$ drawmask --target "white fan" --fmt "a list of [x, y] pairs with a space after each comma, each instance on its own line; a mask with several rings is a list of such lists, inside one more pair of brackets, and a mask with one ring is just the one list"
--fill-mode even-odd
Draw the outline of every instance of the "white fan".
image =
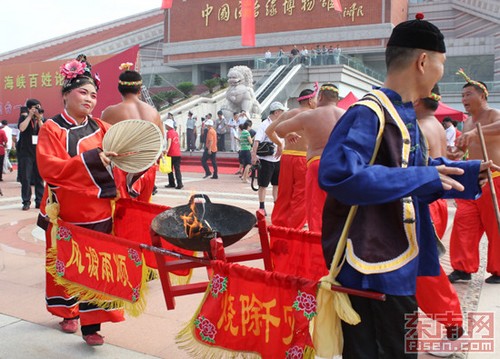
[[102, 145], [104, 151], [109, 151], [117, 153], [118, 157], [110, 157], [112, 163], [122, 170], [129, 173], [137, 173], [145, 170], [153, 165], [162, 153], [162, 134], [159, 128], [151, 122], [138, 119], [132, 119], [119, 122], [110, 127], [104, 136]]

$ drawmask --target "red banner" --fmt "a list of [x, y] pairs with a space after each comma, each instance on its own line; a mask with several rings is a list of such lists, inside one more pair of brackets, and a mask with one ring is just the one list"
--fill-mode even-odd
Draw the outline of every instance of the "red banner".
[[[45, 111], [45, 117], [49, 118], [61, 112], [63, 108], [61, 89], [63, 79], [59, 71], [60, 67], [68, 60], [52, 61], [21, 64], [0, 67], [0, 76], [2, 83], [0, 90], [0, 117], [7, 120], [11, 123], [17, 123], [20, 111], [20, 107], [25, 105], [27, 99], [34, 98], [39, 99]], [[134, 63], [140, 46], [137, 45], [123, 52], [113, 56], [88, 56], [89, 61], [92, 65], [92, 71], [98, 73], [101, 80], [101, 86], [96, 107], [93, 112], [96, 117], [100, 117], [103, 110], [110, 105], [115, 104], [121, 101], [121, 96], [117, 89], [118, 78], [121, 72], [118, 67], [121, 63], [130, 61]]]
[[299, 276], [313, 280], [319, 281], [322, 277], [328, 274], [328, 272], [323, 255], [321, 240], [321, 234], [271, 225], [268, 229], [270, 236], [271, 257], [275, 271], [291, 275]]
[[138, 244], [118, 238], [114, 236], [73, 225], [60, 220], [54, 233], [56, 245], [50, 253], [49, 258], [48, 270], [56, 279], [57, 283], [63, 285], [71, 295], [76, 295], [82, 300], [87, 300], [104, 307], [108, 306], [113, 308], [125, 306], [127, 311], [137, 314], [142, 310], [132, 306], [142, 300], [138, 307], [144, 307], [144, 298], [141, 297], [145, 288], [145, 280], [143, 276], [145, 268], [142, 250]]
[[[122, 198], [116, 202], [114, 217], [114, 232], [116, 236], [138, 243], [143, 243], [152, 246], [151, 230], [150, 227], [153, 220], [157, 215], [171, 208], [170, 207], [161, 205]], [[162, 244], [162, 248], [186, 255], [193, 256], [196, 252], [183, 249], [172, 244], [165, 240]], [[151, 268], [157, 269], [156, 257], [153, 252], [145, 250], [144, 255], [147, 266]], [[181, 276], [190, 276], [191, 270], [189, 269], [172, 271], [175, 274]], [[174, 257], [164, 256], [165, 261], [173, 261], [178, 259]]]
[[241, 28], [242, 46], [255, 46], [255, 15], [254, 10], [255, 4], [255, 0], [241, 0]]
[[342, 6], [340, 2], [340, 0], [333, 0], [334, 4], [334, 10], [339, 11], [337, 12], [342, 12]]
[[169, 9], [173, 6], [172, 5], [173, 0], [162, 0], [161, 10], [162, 9]]
[[316, 298], [317, 282], [276, 272], [270, 272], [244, 266], [217, 261], [213, 263], [213, 275], [200, 308], [186, 328], [178, 334], [177, 338], [182, 347], [199, 356], [203, 353], [208, 357], [221, 357], [229, 351], [252, 355], [259, 354], [264, 358], [314, 358], [314, 350], [309, 331], [309, 322], [316, 314]]

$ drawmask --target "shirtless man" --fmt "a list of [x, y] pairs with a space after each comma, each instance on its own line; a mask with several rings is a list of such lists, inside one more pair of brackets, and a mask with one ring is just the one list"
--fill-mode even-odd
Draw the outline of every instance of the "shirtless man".
[[307, 162], [306, 185], [306, 214], [309, 231], [316, 232], [321, 232], [323, 206], [326, 198], [326, 192], [322, 191], [318, 184], [318, 176], [319, 160], [332, 130], [339, 119], [345, 111], [337, 107], [338, 97], [338, 89], [335, 85], [329, 84], [323, 84], [319, 91], [317, 108], [302, 112], [290, 119], [276, 126], [275, 131], [278, 136], [283, 137], [290, 133], [302, 131], [307, 143], [307, 152], [306, 156]]
[[281, 158], [280, 173], [277, 198], [272, 212], [271, 221], [273, 225], [281, 226], [289, 228], [302, 229], [306, 221], [306, 207], [305, 198], [306, 178], [307, 162], [306, 158], [307, 144], [303, 131], [298, 131], [297, 135], [301, 137], [296, 140], [291, 140], [285, 136], [285, 145], [283, 150], [283, 143], [274, 131], [276, 126], [302, 112], [307, 110], [316, 108], [316, 92], [309, 89], [304, 89], [299, 95], [298, 100], [300, 107], [284, 112], [277, 120], [273, 121], [265, 131], [267, 135], [277, 146], [277, 155], [282, 154]]
[[[123, 64], [120, 68], [126, 70], [119, 76], [118, 89], [122, 96], [123, 100], [121, 103], [107, 107], [103, 112], [101, 118], [104, 121], [113, 125], [121, 121], [129, 119], [140, 119], [151, 122], [158, 126], [164, 139], [165, 134], [164, 127], [159, 114], [157, 110], [140, 99], [142, 83], [142, 77], [137, 71], [130, 70], [131, 63]], [[128, 193], [132, 198], [148, 202], [155, 188], [156, 166], [153, 166], [145, 172], [134, 174], [127, 174], [117, 169], [114, 170], [115, 174], [115, 180], [122, 196]]]
[[[477, 272], [479, 265], [479, 242], [484, 232], [487, 234], [488, 242], [487, 272], [492, 274], [484, 282], [492, 284], [500, 284], [500, 238], [489, 186], [482, 186], [483, 195], [478, 200], [456, 200], [457, 208], [450, 243], [450, 254], [451, 264], [454, 270], [448, 277], [451, 283], [461, 280], [471, 280], [471, 273]], [[464, 125], [463, 133], [457, 140], [457, 147], [461, 150], [456, 154], [459, 159], [463, 151], [468, 150], [468, 159], [483, 159], [482, 151], [476, 124], [480, 123], [485, 138], [486, 148], [489, 159], [495, 164], [500, 163], [500, 111], [489, 107], [487, 102], [488, 96], [488, 89], [484, 83], [472, 80], [461, 71], [467, 82], [462, 89], [462, 103], [466, 112], [470, 114]], [[493, 172], [494, 183], [497, 196], [497, 201], [500, 193], [500, 173]]]

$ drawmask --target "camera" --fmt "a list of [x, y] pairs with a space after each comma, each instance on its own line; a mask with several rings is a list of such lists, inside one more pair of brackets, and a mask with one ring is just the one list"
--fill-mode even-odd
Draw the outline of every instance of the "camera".
[[44, 109], [40, 107], [36, 107], [36, 109], [39, 114], [43, 114], [44, 113]]

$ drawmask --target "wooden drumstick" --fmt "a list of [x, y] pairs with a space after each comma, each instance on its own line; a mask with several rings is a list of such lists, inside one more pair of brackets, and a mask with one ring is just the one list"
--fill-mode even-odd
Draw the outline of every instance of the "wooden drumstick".
[[[498, 229], [500, 234], [500, 212], [494, 184], [492, 174], [489, 167], [487, 170], [487, 176], [491, 194], [494, 209], [497, 222]], [[480, 122], [476, 126], [479, 137], [484, 160], [487, 162], [489, 161], [485, 142]]]

